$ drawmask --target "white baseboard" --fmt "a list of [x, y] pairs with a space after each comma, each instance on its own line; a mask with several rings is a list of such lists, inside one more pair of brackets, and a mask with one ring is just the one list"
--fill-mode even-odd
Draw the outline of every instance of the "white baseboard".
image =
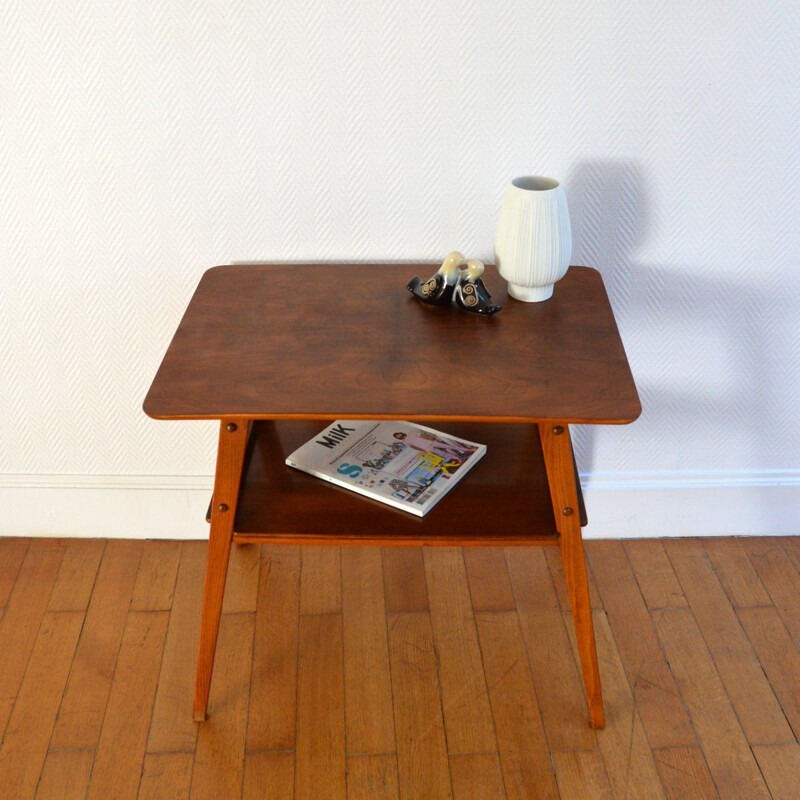
[[213, 484], [212, 476], [132, 476], [18, 475], [2, 475], [0, 479], [0, 501], [7, 512], [0, 519], [0, 536], [46, 536], [157, 539], [204, 539], [209, 535], [205, 516]]
[[755, 536], [800, 534], [800, 471], [764, 471], [757, 473], [608, 473], [582, 478], [589, 520], [584, 532], [585, 538], [624, 538], [744, 535]]
[[[587, 538], [622, 538], [739, 535], [800, 535], [800, 471], [765, 471], [757, 473], [606, 473], [582, 476], [590, 523], [584, 532]], [[0, 475], [0, 536], [41, 536], [173, 539], [203, 539], [209, 534], [205, 516], [212, 485], [211, 476], [112, 476]]]

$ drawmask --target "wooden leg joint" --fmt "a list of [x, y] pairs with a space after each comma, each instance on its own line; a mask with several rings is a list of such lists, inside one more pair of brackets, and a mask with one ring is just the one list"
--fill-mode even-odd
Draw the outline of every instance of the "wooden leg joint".
[[588, 704], [590, 725], [594, 728], [604, 728], [604, 712], [585, 561], [579, 515], [574, 514], [574, 509], [579, 507], [574, 464], [568, 426], [552, 426], [540, 423], [539, 429], [556, 524], [560, 534], [559, 543], [570, 602], [582, 673]]
[[229, 502], [212, 505], [208, 551], [194, 701], [194, 721], [203, 722], [206, 717], [217, 640], [239, 489], [248, 434], [248, 420], [236, 422], [220, 423], [220, 429], [214, 491], [214, 498], [230, 498]]

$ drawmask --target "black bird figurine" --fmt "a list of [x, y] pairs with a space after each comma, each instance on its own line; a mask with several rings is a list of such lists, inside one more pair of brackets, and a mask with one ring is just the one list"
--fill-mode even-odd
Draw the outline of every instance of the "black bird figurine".
[[472, 313], [488, 316], [501, 310], [502, 306], [492, 303], [492, 299], [481, 278], [485, 268], [483, 262], [479, 260], [469, 260], [467, 264], [467, 270], [459, 270], [459, 280], [454, 295], [455, 302], [462, 310]]
[[459, 251], [453, 251], [445, 259], [438, 271], [424, 283], [417, 275], [408, 283], [407, 288], [416, 298], [427, 305], [440, 306], [449, 306], [453, 299], [454, 293], [459, 282], [459, 267], [465, 263], [465, 258]]

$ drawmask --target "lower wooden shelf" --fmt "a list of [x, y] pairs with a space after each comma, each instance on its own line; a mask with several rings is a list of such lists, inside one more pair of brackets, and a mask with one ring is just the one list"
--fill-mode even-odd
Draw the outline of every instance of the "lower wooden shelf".
[[[235, 542], [270, 542], [307, 544], [402, 545], [553, 545], [559, 543], [536, 425], [471, 423], [447, 423], [436, 426], [449, 434], [487, 444], [487, 454], [423, 519], [356, 494], [284, 465], [286, 456], [325, 427], [322, 421], [253, 421], [247, 449], [234, 528]], [[585, 525], [585, 511], [579, 489], [581, 523]]]

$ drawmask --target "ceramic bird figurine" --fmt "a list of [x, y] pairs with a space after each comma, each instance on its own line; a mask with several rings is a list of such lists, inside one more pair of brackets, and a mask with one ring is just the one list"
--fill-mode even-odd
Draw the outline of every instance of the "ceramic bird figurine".
[[452, 301], [456, 288], [459, 283], [459, 269], [465, 262], [464, 255], [457, 251], [453, 251], [445, 259], [438, 271], [424, 283], [417, 275], [408, 283], [407, 288], [416, 298], [427, 305], [440, 306], [448, 306]]
[[469, 260], [466, 270], [460, 270], [459, 280], [454, 295], [454, 299], [459, 308], [469, 312], [484, 315], [491, 315], [501, 310], [502, 306], [492, 303], [492, 299], [481, 278], [485, 268], [484, 263], [479, 260]]

